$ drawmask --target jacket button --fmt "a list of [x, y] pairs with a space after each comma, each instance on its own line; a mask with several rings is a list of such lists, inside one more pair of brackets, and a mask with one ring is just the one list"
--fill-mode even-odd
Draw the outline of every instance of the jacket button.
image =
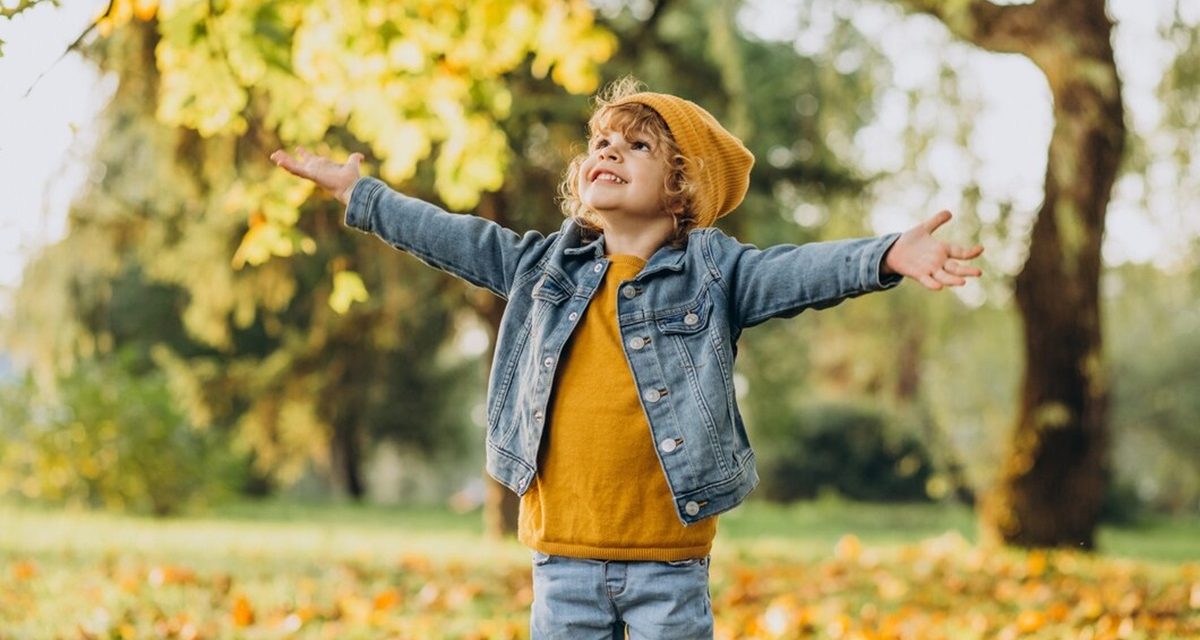
[[670, 438], [666, 438], [661, 441], [659, 446], [661, 451], [666, 453], [670, 453], [674, 451], [677, 447], [677, 443], [675, 439]]
[[603, 265], [602, 263], [598, 263], [594, 265], [593, 270], [594, 272], [598, 273], [603, 270]]
[[569, 320], [573, 321], [578, 318], [578, 314], [575, 312], [571, 312], [568, 317]]
[[551, 357], [546, 357], [543, 362], [544, 366], [548, 368], [550, 368], [553, 364], [553, 358]]
[[639, 350], [645, 346], [645, 339], [639, 336], [631, 338], [628, 342], [629, 347], [635, 350]]
[[632, 285], [627, 285], [622, 288], [622, 295], [627, 298], [632, 298], [636, 296], [637, 292], [636, 288]]
[[699, 513], [700, 509], [699, 504], [694, 501], [688, 501], [684, 507], [685, 513], [690, 516], [695, 516]]
[[660, 400], [662, 395], [659, 390], [655, 389], [647, 389], [643, 394], [643, 398], [649, 402], [654, 403]]
[[544, 417], [544, 416], [541, 410], [538, 410], [534, 412], [534, 420], [539, 423], [543, 421]]
[[699, 316], [694, 313], [688, 313], [683, 320], [686, 325], [696, 325], [699, 321]]

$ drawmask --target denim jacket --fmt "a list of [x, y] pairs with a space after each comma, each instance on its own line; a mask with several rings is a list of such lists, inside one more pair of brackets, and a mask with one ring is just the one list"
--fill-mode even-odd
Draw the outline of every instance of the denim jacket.
[[[755, 459], [736, 400], [732, 375], [740, 331], [775, 317], [791, 317], [808, 308], [827, 308], [853, 296], [897, 286], [901, 276], [880, 276], [881, 258], [900, 234], [862, 239], [756, 248], [711, 227], [693, 230], [684, 249], [660, 246], [637, 276], [620, 284], [617, 319], [625, 353], [678, 514], [685, 526], [736, 507], [758, 483]], [[499, 330], [487, 391], [486, 469], [492, 477], [521, 496], [528, 488], [537, 470], [538, 454], [560, 355], [608, 269], [603, 236], [584, 244], [579, 226], [570, 219], [548, 236], [532, 230], [522, 235], [478, 216], [448, 213], [433, 205], [398, 193], [376, 178], [363, 177], [355, 184], [346, 212], [346, 225], [373, 235], [435, 267], [492, 292], [507, 301]]]

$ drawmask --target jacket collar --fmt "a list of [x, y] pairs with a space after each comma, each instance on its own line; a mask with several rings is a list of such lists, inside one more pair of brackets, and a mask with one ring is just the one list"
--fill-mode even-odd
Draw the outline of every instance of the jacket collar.
[[[605, 239], [603, 234], [586, 244], [582, 244], [582, 229], [572, 220], [568, 219], [563, 225], [564, 241], [563, 254], [570, 256], [581, 256], [599, 259], [604, 258]], [[667, 244], [656, 250], [638, 275], [638, 279], [662, 270], [679, 271], [683, 269], [683, 263], [686, 251], [681, 249], [675, 249]]]
[[604, 234], [586, 244], [581, 245], [583, 230], [573, 219], [567, 219], [563, 225], [563, 253], [569, 256], [590, 254], [597, 258], [602, 258], [604, 254]]

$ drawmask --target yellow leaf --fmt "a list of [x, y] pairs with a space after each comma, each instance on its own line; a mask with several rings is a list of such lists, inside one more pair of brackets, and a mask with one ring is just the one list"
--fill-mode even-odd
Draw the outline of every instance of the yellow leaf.
[[1093, 620], [1098, 618], [1103, 614], [1105, 609], [1103, 603], [1095, 597], [1090, 595], [1082, 598], [1076, 606], [1077, 615], [1081, 616], [1085, 620]]
[[329, 305], [339, 314], [345, 314], [354, 302], [367, 302], [369, 296], [361, 278], [355, 271], [342, 271], [335, 274], [333, 290], [329, 298]]
[[133, 0], [133, 14], [139, 19], [144, 21], [149, 20], [155, 16], [158, 6], [158, 0]]
[[240, 594], [235, 598], [232, 612], [232, 616], [235, 626], [244, 627], [253, 624], [255, 617], [254, 611], [248, 599], [243, 595]]
[[17, 581], [29, 580], [35, 577], [38, 572], [36, 564], [31, 561], [23, 561], [15, 564], [12, 569], [13, 576]]
[[1046, 625], [1046, 617], [1041, 611], [1025, 610], [1020, 613], [1017, 620], [1017, 625], [1020, 632], [1025, 633], [1032, 633], [1039, 630]]
[[835, 557], [840, 560], [848, 562], [854, 562], [859, 558], [862, 552], [862, 544], [859, 538], [853, 534], [846, 534], [841, 537], [835, 546]]
[[1028, 577], [1037, 578], [1044, 575], [1047, 567], [1047, 554], [1039, 550], [1034, 550], [1029, 553], [1026, 562], [1026, 569]]
[[339, 597], [336, 602], [337, 609], [341, 616], [352, 623], [360, 624], [368, 620], [370, 616], [371, 608], [370, 604], [364, 599], [348, 593]]
[[232, 263], [235, 268], [240, 269], [247, 264], [254, 266], [260, 265], [267, 261], [271, 254], [271, 248], [278, 234], [277, 228], [269, 224], [258, 224], [250, 228], [243, 237], [242, 241], [235, 253]]
[[400, 594], [394, 589], [388, 589], [378, 594], [374, 600], [373, 606], [376, 611], [384, 611], [394, 607], [400, 602]]
[[836, 616], [826, 627], [826, 634], [832, 638], [843, 638], [851, 628], [852, 622], [849, 616], [843, 613]]

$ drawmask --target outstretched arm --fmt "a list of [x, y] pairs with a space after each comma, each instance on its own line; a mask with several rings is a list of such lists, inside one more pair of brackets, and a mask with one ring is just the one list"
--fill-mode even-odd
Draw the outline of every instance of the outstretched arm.
[[774, 317], [789, 318], [808, 308], [823, 309], [868, 292], [885, 290], [897, 286], [905, 276], [915, 279], [928, 289], [939, 290], [945, 286], [962, 286], [967, 278], [981, 275], [981, 270], [961, 263], [979, 256], [983, 250], [980, 246], [969, 248], [946, 244], [933, 237], [932, 233], [951, 218], [950, 212], [943, 211], [903, 234], [893, 233], [877, 237], [810, 243], [801, 245], [781, 244], [762, 249], [737, 241], [714, 228], [704, 235], [707, 245], [705, 254], [729, 297], [734, 320], [738, 327], [747, 328]]
[[873, 238], [862, 238], [801, 244], [779, 244], [760, 249], [754, 245], [741, 242], [713, 228], [702, 236], [707, 244], [704, 253], [729, 299], [733, 321], [739, 328], [748, 328], [772, 318], [786, 318], [794, 316], [806, 309], [823, 309], [868, 292], [885, 290], [897, 286], [902, 280], [902, 276], [882, 272], [883, 256], [902, 234], [893, 233]]
[[353, 153], [346, 163], [338, 163], [298, 148], [295, 158], [280, 149], [270, 155], [272, 161], [293, 174], [312, 181], [346, 205], [345, 225], [378, 237], [397, 249], [410, 253], [427, 264], [488, 290], [505, 299], [523, 274], [549, 244], [550, 238], [534, 230], [521, 235], [494, 222], [474, 215], [449, 213], [430, 203], [398, 193], [376, 178], [360, 176], [359, 164], [364, 156]]
[[886, 253], [881, 271], [888, 274], [897, 274], [915, 279], [928, 289], [939, 290], [946, 286], [963, 286], [967, 277], [978, 277], [983, 273], [980, 269], [958, 262], [976, 258], [984, 252], [982, 246], [977, 245], [969, 248], [945, 243], [933, 237], [932, 233], [952, 218], [952, 213], [943, 210], [922, 223], [902, 234]]

